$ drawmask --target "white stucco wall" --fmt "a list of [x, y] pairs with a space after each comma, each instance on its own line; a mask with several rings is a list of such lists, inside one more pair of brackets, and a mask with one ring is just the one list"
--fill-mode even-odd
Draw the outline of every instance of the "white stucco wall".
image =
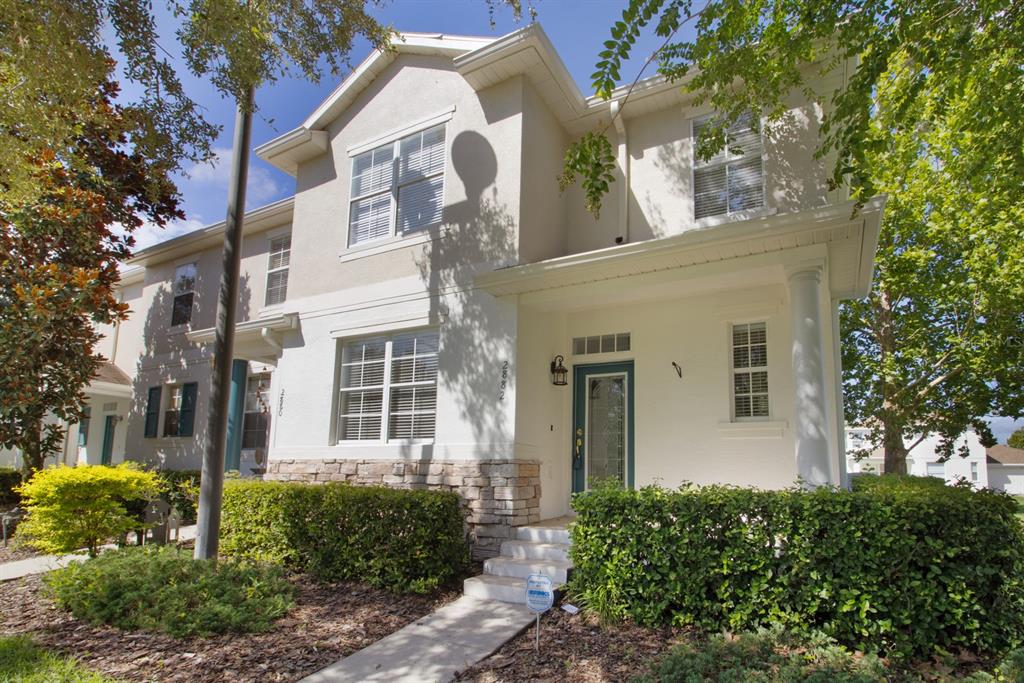
[[988, 486], [991, 488], [1004, 491], [1009, 494], [1016, 495], [1024, 495], [1024, 465], [1014, 465], [994, 464], [990, 463], [987, 467], [988, 479]]

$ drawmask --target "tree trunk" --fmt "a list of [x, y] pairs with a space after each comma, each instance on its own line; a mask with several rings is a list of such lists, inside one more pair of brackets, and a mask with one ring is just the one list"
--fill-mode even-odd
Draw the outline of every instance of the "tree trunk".
[[[882, 472], [892, 474], [907, 474], [906, 461], [907, 450], [903, 441], [902, 424], [898, 416], [899, 409], [893, 398], [902, 388], [893, 384], [883, 371], [879, 380], [881, 384], [882, 408], [877, 418], [882, 422], [884, 460]], [[889, 294], [884, 287], [879, 289], [876, 317], [878, 328], [877, 338], [880, 354], [881, 366], [884, 370], [886, 358], [896, 350], [896, 336], [893, 326], [893, 311]]]
[[908, 452], [903, 441], [902, 429], [890, 419], [883, 417], [883, 440], [884, 458], [883, 473], [907, 475], [906, 457]]
[[41, 436], [40, 432], [26, 433], [22, 442], [19, 446], [22, 454], [22, 462], [23, 478], [26, 482], [36, 471], [43, 469], [44, 465], [45, 455], [42, 451]]

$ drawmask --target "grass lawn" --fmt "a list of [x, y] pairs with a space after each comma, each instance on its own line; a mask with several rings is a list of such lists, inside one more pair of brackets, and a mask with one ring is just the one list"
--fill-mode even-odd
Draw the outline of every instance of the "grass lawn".
[[0, 638], [0, 681], [7, 683], [113, 683], [114, 680], [83, 668], [72, 659], [55, 655], [37, 646], [27, 637], [18, 636]]

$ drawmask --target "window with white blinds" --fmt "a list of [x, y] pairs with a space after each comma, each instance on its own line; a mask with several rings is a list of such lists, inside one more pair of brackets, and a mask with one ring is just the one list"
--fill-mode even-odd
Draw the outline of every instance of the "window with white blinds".
[[[751, 127], [751, 120], [748, 115], [726, 130], [726, 146], [709, 160], [701, 161], [695, 157], [694, 170], [695, 191], [694, 208], [696, 219], [751, 209], [761, 208], [764, 203], [763, 145], [760, 133]], [[712, 119], [706, 118], [693, 122], [693, 138], [695, 146], [702, 130]]]
[[766, 324], [763, 322], [732, 325], [732, 369], [734, 415], [735, 419], [764, 418], [769, 417], [769, 405]]
[[287, 290], [288, 274], [290, 262], [290, 234], [274, 238], [270, 241], [265, 300], [265, 305], [269, 306], [282, 303], [286, 300]]
[[353, 246], [399, 234], [412, 233], [438, 224], [442, 221], [443, 177], [445, 161], [445, 126], [439, 125], [360, 154], [353, 158], [350, 216], [349, 245]]
[[428, 440], [434, 438], [436, 422], [438, 355], [438, 334], [435, 330], [351, 341], [342, 346], [338, 432], [338, 441]]

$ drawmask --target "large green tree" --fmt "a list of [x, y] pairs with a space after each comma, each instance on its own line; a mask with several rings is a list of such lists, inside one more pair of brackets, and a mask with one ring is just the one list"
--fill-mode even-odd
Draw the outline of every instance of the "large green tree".
[[[824, 115], [818, 155], [833, 160], [828, 182], [847, 186], [859, 201], [884, 191], [889, 195], [876, 267], [876, 284], [869, 298], [843, 307], [843, 322], [847, 418], [872, 426], [875, 439], [885, 447], [887, 471], [904, 472], [908, 442], [929, 431], [943, 435], [945, 454], [952, 454], [952, 439], [970, 425], [987, 432], [982, 418], [991, 413], [1019, 416], [1024, 409], [1022, 394], [1024, 306], [1021, 272], [1024, 170], [1024, 3], [1013, 1], [821, 0], [713, 0], [697, 5], [688, 0], [629, 0], [601, 53], [593, 79], [598, 95], [612, 97], [622, 66], [645, 29], [653, 31], [665, 41], [656, 55], [657, 70], [718, 112], [714, 124], [703, 128], [696, 152], [704, 158], [723, 148], [726, 128], [750, 112], [768, 137], [787, 108], [785, 99], [796, 91], [821, 104]], [[589, 208], [596, 213], [612, 179], [611, 148], [603, 127], [584, 136], [568, 149], [562, 186], [580, 179]], [[813, 90], [820, 75], [838, 69], [847, 72], [839, 88], [828, 93]]]

